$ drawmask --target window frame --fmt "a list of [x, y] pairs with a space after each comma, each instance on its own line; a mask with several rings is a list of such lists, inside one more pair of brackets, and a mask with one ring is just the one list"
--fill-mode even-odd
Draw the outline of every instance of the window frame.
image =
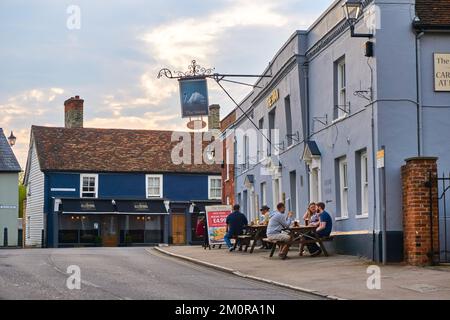
[[[360, 154], [360, 183], [361, 191], [360, 189], [361, 205], [361, 213], [357, 216], [361, 217], [368, 216], [369, 208], [369, 189], [368, 158], [367, 151], [365, 151]], [[366, 197], [364, 196], [367, 195]]]
[[341, 109], [347, 110], [347, 81], [346, 62], [345, 57], [343, 57], [336, 61], [336, 99], [337, 111], [336, 115], [335, 120], [341, 119], [349, 115]]
[[[98, 197], [99, 175], [97, 174], [80, 174], [80, 198], [85, 199], [97, 199]], [[83, 182], [84, 178], [95, 178], [95, 192], [94, 190], [95, 196], [93, 197], [88, 197], [82, 195], [85, 193], [93, 193], [90, 191], [83, 192]]]
[[274, 178], [272, 183], [273, 201], [273, 206], [275, 207], [278, 203], [282, 201], [281, 178], [282, 177], [276, 177], [278, 178]]
[[[223, 188], [222, 183], [222, 177], [220, 176], [208, 176], [208, 199], [213, 200], [221, 200], [222, 198], [222, 192]], [[212, 195], [212, 184], [212, 180], [220, 180], [220, 196], [214, 197]]]
[[[348, 168], [348, 162], [346, 157], [344, 157], [339, 160], [339, 182], [340, 204], [340, 218], [345, 219], [349, 217], [348, 203], [349, 197], [349, 191]], [[345, 199], [345, 207], [344, 204], [344, 197]]]
[[[163, 198], [163, 175], [161, 174], [146, 174], [145, 180], [146, 190], [146, 197], [147, 199], [152, 198]], [[159, 183], [160, 193], [157, 195], [150, 195], [149, 192], [149, 178], [159, 178]]]
[[267, 202], [267, 182], [265, 181], [260, 183], [260, 187], [261, 199], [260, 198], [261, 203], [261, 207], [265, 205], [269, 205], [265, 202]]

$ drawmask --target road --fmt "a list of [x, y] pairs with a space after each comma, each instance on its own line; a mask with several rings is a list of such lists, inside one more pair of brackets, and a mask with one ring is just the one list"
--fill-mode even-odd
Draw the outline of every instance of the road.
[[[37, 299], [41, 300], [74, 299], [92, 300], [97, 299], [105, 300], [118, 299], [124, 300], [147, 299], [203, 300], [207, 299], [228, 300], [244, 299], [267, 300], [279, 299], [288, 300], [303, 300], [318, 299], [319, 297], [239, 277], [165, 256], [152, 248], [133, 248], [89, 248], [47, 249], [28, 249], [0, 250], [0, 299]], [[80, 267], [81, 288], [69, 290], [66, 284], [68, 277], [67, 268], [72, 265]]]

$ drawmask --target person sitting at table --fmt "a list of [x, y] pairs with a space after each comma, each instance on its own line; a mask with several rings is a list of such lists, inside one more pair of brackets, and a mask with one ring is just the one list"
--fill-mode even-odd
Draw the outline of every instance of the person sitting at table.
[[260, 210], [262, 218], [261, 220], [261, 224], [263, 224], [267, 225], [269, 221], [270, 217], [270, 209], [267, 205], [263, 205]]
[[289, 227], [293, 221], [293, 212], [289, 212], [288, 214], [285, 214], [285, 206], [282, 202], [277, 205], [277, 210], [274, 215], [270, 218], [269, 223], [267, 229], [267, 239], [272, 240], [279, 241], [284, 243], [280, 249], [279, 257], [283, 260], [287, 258], [287, 254], [290, 248], [290, 244], [291, 236], [282, 230]]
[[[262, 218], [260, 224], [264, 225], [268, 225], [270, 217], [270, 209], [267, 205], [263, 205], [260, 210]], [[269, 244], [261, 240], [261, 245], [260, 249], [270, 249]], [[266, 238], [267, 236], [266, 232], [265, 231], [261, 231], [261, 238]]]
[[315, 202], [311, 202], [308, 206], [308, 207], [304, 215], [303, 216], [303, 220], [305, 221], [305, 225], [307, 225], [307, 226], [313, 222], [318, 222], [317, 209], [316, 203]]
[[247, 227], [248, 221], [245, 215], [239, 211], [240, 209], [240, 205], [236, 203], [233, 207], [233, 213], [229, 214], [226, 220], [227, 228], [227, 232], [224, 237], [224, 240], [230, 252], [233, 252], [234, 248], [231, 242], [231, 238], [235, 237], [236, 239], [238, 235], [243, 234], [243, 230]]
[[[303, 217], [306, 226], [311, 226], [318, 227], [319, 223], [319, 217], [317, 213], [317, 206], [315, 202], [311, 202], [308, 206], [308, 207]], [[304, 249], [305, 245], [301, 243], [300, 250], [300, 256], [304, 255], [305, 250]]]
[[[319, 238], [328, 237], [331, 232], [333, 223], [330, 215], [325, 209], [325, 205], [323, 202], [317, 203], [317, 212], [319, 219], [319, 225], [311, 235]], [[320, 255], [322, 251], [319, 246], [315, 243], [309, 244], [307, 246], [311, 256], [314, 257]]]

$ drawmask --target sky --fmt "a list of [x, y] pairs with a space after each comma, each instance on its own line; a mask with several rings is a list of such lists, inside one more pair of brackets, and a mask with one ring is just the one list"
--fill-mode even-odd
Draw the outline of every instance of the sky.
[[[294, 31], [307, 29], [334, 0], [86, 0], [0, 0], [0, 126], [8, 135], [12, 129], [17, 137], [17, 144], [13, 149], [23, 169], [26, 163], [31, 125], [64, 126], [64, 101], [78, 94], [84, 101], [84, 127], [172, 130], [186, 130], [186, 120], [181, 117], [177, 80], [157, 79], [158, 71], [162, 68], [185, 71], [192, 60], [219, 73], [261, 74], [279, 49]], [[220, 104], [222, 118], [235, 106], [214, 82], [209, 81], [209, 103]], [[225, 87], [238, 102], [250, 91], [250, 87], [226, 83]]]

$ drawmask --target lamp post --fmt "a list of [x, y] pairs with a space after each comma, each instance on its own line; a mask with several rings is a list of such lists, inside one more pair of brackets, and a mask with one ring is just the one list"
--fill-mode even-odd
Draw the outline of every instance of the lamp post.
[[351, 37], [368, 38], [373, 38], [373, 34], [359, 34], [355, 33], [355, 26], [358, 20], [361, 16], [363, 12], [363, 2], [360, 0], [348, 0], [342, 5], [346, 19], [350, 27], [351, 35]]
[[17, 138], [14, 135], [12, 130], [11, 133], [9, 137], [8, 138], [9, 143], [12, 148], [16, 143]]

